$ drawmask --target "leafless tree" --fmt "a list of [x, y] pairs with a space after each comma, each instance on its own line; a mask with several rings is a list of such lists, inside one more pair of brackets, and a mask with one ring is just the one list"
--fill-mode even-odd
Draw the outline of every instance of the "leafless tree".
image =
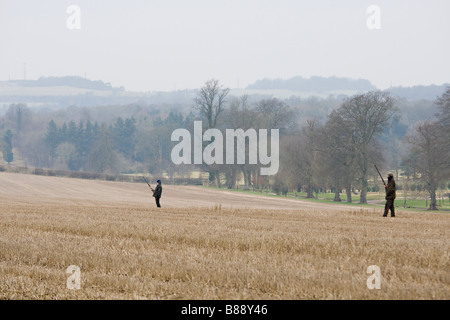
[[218, 80], [212, 79], [207, 81], [203, 87], [199, 91], [197, 96], [194, 100], [194, 108], [199, 112], [202, 119], [206, 121], [208, 128], [216, 128], [218, 120], [224, 109], [226, 98], [229, 92], [229, 88], [222, 88], [220, 85]]
[[416, 168], [421, 180], [425, 182], [426, 188], [429, 192], [430, 196], [430, 210], [437, 210], [436, 201], [436, 191], [441, 183], [446, 181], [449, 176], [450, 166], [449, 168], [450, 161], [447, 148], [443, 147], [447, 138], [445, 134], [445, 129], [441, 122], [428, 120], [417, 125], [412, 132], [405, 138], [411, 147], [411, 153], [417, 157]]
[[284, 137], [281, 142], [281, 156], [280, 161], [282, 164], [281, 169], [278, 175], [281, 181], [291, 189], [297, 186], [297, 189], [302, 188], [307, 192], [307, 198], [313, 198], [317, 180], [316, 174], [318, 165], [317, 160], [317, 130], [315, 120], [310, 119], [302, 128], [300, 133]]
[[14, 133], [18, 135], [18, 134], [22, 133], [22, 129], [27, 126], [31, 119], [31, 113], [30, 109], [25, 104], [19, 103], [17, 104], [11, 104], [9, 108], [4, 117], [10, 129], [12, 129]]
[[280, 100], [275, 98], [258, 101], [255, 109], [258, 114], [258, 124], [259, 128], [270, 129], [286, 129], [292, 127], [295, 123], [295, 115], [294, 113], [287, 104]]
[[387, 127], [388, 122], [398, 109], [394, 107], [394, 100], [387, 92], [375, 91], [359, 95], [354, 96], [346, 100], [339, 109], [340, 117], [344, 120], [344, 124], [351, 134], [352, 143], [356, 149], [360, 174], [361, 188], [360, 203], [367, 203], [368, 176], [369, 174], [369, 147], [374, 138], [382, 132]]
[[356, 150], [352, 142], [351, 132], [347, 129], [343, 120], [337, 111], [333, 111], [330, 115], [327, 122], [320, 132], [319, 137], [319, 147], [321, 162], [322, 175], [328, 175], [331, 181], [335, 194], [334, 201], [341, 202], [340, 193], [340, 189], [345, 188], [347, 196], [347, 202], [352, 203], [352, 183], [354, 179], [355, 163], [355, 154]]
[[439, 109], [438, 119], [442, 122], [445, 127], [446, 131], [450, 130], [450, 88], [449, 86], [442, 96], [437, 99], [436, 104], [438, 105]]
[[450, 156], [450, 88], [449, 86], [442, 96], [437, 99], [436, 103], [439, 109], [439, 112], [437, 116], [438, 120], [442, 125], [443, 132], [444, 134], [442, 143], [444, 148], [446, 148], [449, 153], [448, 156]]
[[[252, 128], [256, 128], [256, 121], [257, 115], [255, 111], [250, 107], [247, 94], [238, 98], [234, 98], [230, 103], [230, 107], [226, 111], [223, 116], [227, 129], [242, 129], [245, 131]], [[240, 178], [239, 170], [240, 170], [244, 178], [245, 189], [248, 189], [251, 183], [251, 178], [252, 172], [258, 169], [259, 165], [247, 164], [241, 164], [237, 165], [223, 165], [228, 188], [236, 188], [236, 179]], [[246, 155], [249, 151], [249, 147], [246, 140]]]
[[426, 188], [430, 194], [430, 210], [437, 210], [436, 199], [436, 192], [440, 184], [447, 181], [450, 176], [450, 86], [443, 95], [436, 100], [439, 111], [435, 120], [428, 120], [418, 124], [405, 138], [411, 147], [410, 152], [404, 161], [409, 164], [411, 170], [415, 173], [417, 172], [421, 180], [425, 182]]

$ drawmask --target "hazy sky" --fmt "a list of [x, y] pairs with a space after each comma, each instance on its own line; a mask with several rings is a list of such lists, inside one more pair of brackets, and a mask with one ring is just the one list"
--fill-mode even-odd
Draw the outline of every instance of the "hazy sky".
[[[450, 0], [370, 0], [307, 0], [89, 0], [0, 0], [0, 80], [23, 79], [25, 62], [27, 79], [36, 79], [42, 76], [86, 75], [89, 79], [109, 82], [114, 86], [123, 86], [130, 91], [168, 91], [176, 89], [198, 88], [213, 77], [229, 88], [244, 87], [262, 78], [290, 78], [296, 76], [334, 76], [367, 79], [381, 89], [397, 85], [440, 84], [450, 82]], [[66, 21], [74, 17], [66, 11], [71, 4], [80, 7], [80, 29], [70, 30]], [[366, 24], [369, 19], [373, 26], [372, 13], [366, 13], [370, 4], [380, 7], [380, 29], [370, 30]]]

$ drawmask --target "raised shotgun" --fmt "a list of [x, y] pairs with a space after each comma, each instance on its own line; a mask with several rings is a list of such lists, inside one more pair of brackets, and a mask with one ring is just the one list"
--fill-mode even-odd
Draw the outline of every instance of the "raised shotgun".
[[376, 165], [374, 165], [382, 180], [385, 187], [386, 187], [386, 184], [381, 174]]
[[154, 190], [146, 179], [145, 177], [142, 177], [152, 191], [154, 191]]

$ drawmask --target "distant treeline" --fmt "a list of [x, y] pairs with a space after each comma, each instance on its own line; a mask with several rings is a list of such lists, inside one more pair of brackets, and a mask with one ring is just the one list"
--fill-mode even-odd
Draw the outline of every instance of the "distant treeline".
[[389, 92], [394, 96], [406, 98], [412, 100], [418, 100], [425, 99], [434, 100], [440, 96], [445, 92], [446, 87], [450, 86], [448, 83], [441, 85], [420, 86], [406, 87], [394, 87], [389, 89]]
[[346, 78], [334, 77], [322, 77], [314, 76], [310, 78], [305, 78], [298, 76], [287, 80], [281, 79], [270, 79], [266, 78], [262, 80], [259, 80], [247, 87], [249, 89], [258, 89], [262, 90], [275, 89], [284, 89], [301, 92], [325, 92], [342, 90], [361, 91], [359, 92], [375, 90], [378, 89], [368, 81], [364, 79], [359, 79], [355, 80]]
[[[299, 92], [308, 92], [315, 93], [337, 91], [346, 91], [361, 92], [377, 90], [375, 86], [366, 79], [353, 79], [338, 77], [314, 77], [308, 78], [298, 77], [294, 77], [290, 79], [270, 79], [266, 78], [255, 82], [247, 87], [247, 89], [268, 90], [279, 90], [281, 89]], [[434, 100], [441, 95], [450, 84], [446, 83], [441, 85], [429, 85], [427, 86], [421, 85], [410, 87], [392, 87], [387, 90], [392, 96], [414, 100]]]
[[[150, 105], [160, 106], [165, 105], [176, 106], [177, 111], [186, 112], [192, 105], [192, 101], [195, 97], [197, 90], [181, 90], [170, 92], [157, 92], [135, 93], [126, 92], [123, 88], [113, 88], [111, 84], [100, 81], [94, 81], [74, 76], [66, 77], [43, 77], [37, 80], [17, 80], [5, 82], [17, 84], [22, 87], [44, 88], [49, 86], [54, 87], [64, 87], [59, 95], [56, 88], [50, 96], [45, 90], [35, 90], [34, 96], [27, 93], [22, 94], [15, 91], [14, 95], [4, 92], [0, 97], [0, 115], [5, 114], [11, 101], [35, 105], [39, 105], [42, 110], [50, 111], [64, 109], [68, 106], [90, 107], [105, 106], [111, 107], [116, 106], [123, 106], [131, 104]], [[262, 79], [248, 86], [247, 89], [259, 89], [259, 95], [249, 96], [249, 100], [262, 99], [267, 99], [273, 96], [270, 90], [278, 90], [283, 89], [301, 93], [322, 94], [332, 93], [340, 99], [345, 98], [350, 93], [377, 90], [367, 79], [353, 79], [333, 77], [326, 78], [322, 77], [312, 77], [308, 79], [300, 77], [295, 77], [290, 79]], [[417, 86], [409, 88], [393, 87], [388, 90], [393, 96], [410, 100], [412, 104], [422, 100], [434, 100], [445, 91], [446, 85], [432, 86]], [[88, 92], [81, 94], [69, 94], [65, 92], [71, 88], [78, 89], [73, 92], [79, 92], [79, 89], [96, 90], [96, 93]], [[294, 95], [289, 99], [297, 102], [301, 99], [304, 106], [306, 100], [312, 101], [317, 98], [302, 99]], [[329, 109], [323, 111], [328, 114]], [[324, 106], [328, 103], [320, 103]], [[289, 102], [293, 107], [293, 103]]]
[[[182, 181], [199, 184], [202, 179], [192, 180], [193, 173], [200, 171], [208, 175], [208, 183], [227, 188], [243, 187], [260, 189], [269, 188], [281, 193], [304, 190], [311, 197], [320, 190], [334, 190], [337, 202], [341, 200], [339, 194], [344, 189], [348, 195], [346, 200], [351, 202], [351, 192], [356, 189], [361, 191], [361, 201], [365, 204], [367, 191], [377, 190], [381, 183], [372, 163], [377, 164], [386, 173], [388, 169], [398, 178], [426, 185], [435, 204], [436, 190], [446, 188], [449, 176], [450, 124], [450, 88], [437, 100], [411, 101], [392, 97], [388, 92], [373, 91], [343, 99], [331, 97], [324, 99], [302, 99], [295, 97], [283, 100], [272, 98], [257, 99], [246, 96], [234, 97], [215, 80], [210, 80], [187, 106], [170, 104], [106, 106], [88, 108], [72, 107], [53, 112], [42, 112], [28, 108], [25, 104], [12, 104], [0, 121], [0, 148], [3, 160], [13, 166], [41, 168], [74, 172], [85, 172], [87, 176], [98, 174], [115, 175], [150, 174], [155, 177], [164, 177], [170, 181]], [[279, 129], [280, 137], [279, 172], [273, 176], [260, 176], [261, 164], [246, 164], [176, 165], [172, 160], [172, 150], [179, 141], [172, 141], [172, 132], [183, 127], [193, 136], [194, 121], [202, 121], [204, 131], [211, 129], [224, 133], [228, 129], [256, 130]]]
[[[114, 90], [110, 83], [106, 83], [100, 80], [96, 81], [91, 80], [77, 76], [66, 76], [62, 77], [41, 77], [37, 80], [14, 80], [9, 82], [15, 83], [21, 86], [30, 87], [50, 87], [65, 86], [95, 90]], [[124, 90], [122, 87], [120, 90]]]
[[[41, 168], [34, 168], [15, 166], [0, 165], [0, 172], [27, 174], [54, 177], [62, 177], [92, 180], [115, 181], [119, 182], [142, 183], [146, 183], [142, 176], [136, 175], [109, 174], [90, 172], [82, 172], [76, 171]], [[174, 178], [170, 179], [160, 178], [158, 175], [157, 179], [161, 179], [164, 184], [181, 185], [202, 185], [203, 183], [202, 178]], [[147, 177], [147, 179], [156, 180], [156, 177]]]

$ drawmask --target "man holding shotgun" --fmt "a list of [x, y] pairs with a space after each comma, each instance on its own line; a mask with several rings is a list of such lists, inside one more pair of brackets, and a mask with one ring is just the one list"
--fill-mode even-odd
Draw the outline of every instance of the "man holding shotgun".
[[157, 185], [155, 189], [154, 190], [145, 178], [144, 179], [145, 181], [150, 188], [153, 193], [153, 197], [155, 197], [157, 207], [161, 209], [160, 200], [162, 194], [162, 191], [161, 180], [157, 180]]
[[394, 201], [396, 197], [396, 186], [394, 178], [392, 173], [388, 173], [388, 183], [385, 187], [386, 191], [386, 200], [385, 209], [383, 217], [387, 217], [389, 209], [391, 212], [391, 217], [395, 217], [394, 202]]
[[396, 197], [396, 186], [394, 178], [392, 173], [388, 173], [388, 182], [387, 186], [381, 174], [376, 165], [375, 166], [375, 167], [381, 178], [383, 182], [386, 191], [386, 195], [385, 200], [386, 198], [385, 210], [383, 216], [383, 217], [387, 217], [389, 210], [391, 211], [391, 217], [395, 217], [394, 201]]

